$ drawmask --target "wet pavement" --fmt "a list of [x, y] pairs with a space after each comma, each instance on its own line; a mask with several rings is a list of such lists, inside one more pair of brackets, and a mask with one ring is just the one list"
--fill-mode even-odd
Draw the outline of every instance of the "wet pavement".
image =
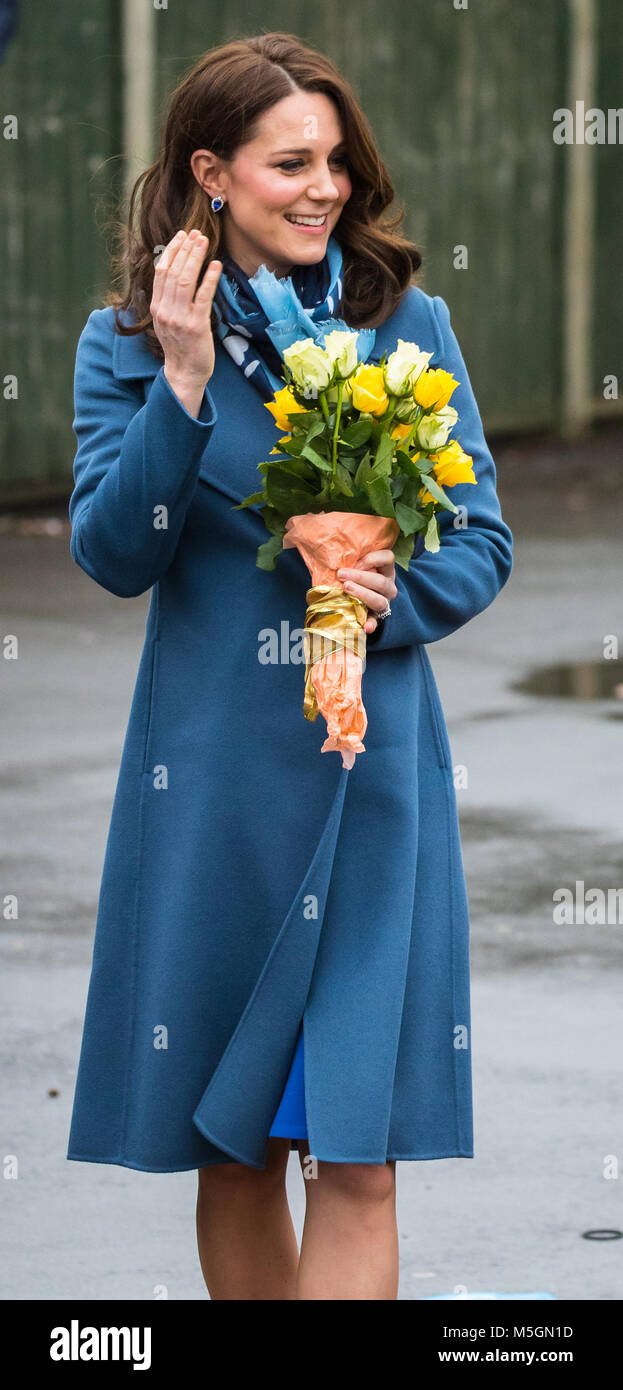
[[[623, 1297], [623, 1240], [593, 1241], [581, 1238], [589, 1228], [623, 1229], [621, 1178], [604, 1176], [623, 1163], [620, 1039], [623, 906], [600, 924], [556, 922], [553, 895], [557, 889], [623, 889], [622, 696], [620, 667], [603, 656], [608, 637], [623, 638], [622, 551], [623, 429], [610, 426], [575, 447], [540, 440], [500, 441], [494, 446], [504, 513], [516, 536], [512, 578], [492, 607], [455, 635], [428, 647], [446, 714], [455, 770], [472, 924], [472, 1027], [476, 1158], [398, 1164], [402, 1300], [463, 1290], [544, 1291], [561, 1298], [613, 1300]], [[19, 660], [3, 662], [2, 892], [19, 896], [19, 919], [3, 921], [2, 1152], [18, 1159], [18, 1178], [2, 1182], [2, 1298], [150, 1299], [164, 1286], [172, 1299], [205, 1299], [194, 1233], [195, 1173], [145, 1174], [112, 1166], [70, 1163], [65, 1156], [105, 842], [149, 599], [119, 599], [98, 588], [70, 560], [63, 504], [30, 517], [0, 517], [2, 632], [19, 638]], [[519, 687], [544, 669], [596, 663], [599, 698], [562, 693], [535, 694]], [[305, 1196], [295, 1155], [287, 1180], [299, 1235]]]

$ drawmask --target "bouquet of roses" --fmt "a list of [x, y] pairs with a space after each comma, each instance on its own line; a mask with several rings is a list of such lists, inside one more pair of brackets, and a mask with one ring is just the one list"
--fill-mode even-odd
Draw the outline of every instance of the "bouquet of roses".
[[396, 350], [375, 365], [358, 359], [357, 330], [325, 332], [323, 345], [309, 336], [283, 350], [285, 385], [267, 405], [282, 436], [268, 458], [257, 465], [263, 476], [263, 489], [244, 499], [239, 508], [262, 503], [261, 511], [271, 538], [258, 547], [257, 566], [273, 571], [282, 549], [296, 546], [309, 568], [313, 586], [308, 589], [304, 633], [306, 663], [304, 715], [313, 721], [321, 710], [329, 730], [321, 751], [340, 750], [344, 766], [352, 767], [357, 753], [366, 751], [361, 740], [368, 723], [361, 697], [361, 678], [365, 665], [365, 622], [370, 613], [365, 604], [344, 591], [336, 576], [341, 567], [357, 568], [367, 551], [391, 546], [397, 565], [408, 570], [417, 533], [423, 533], [425, 549], [436, 552], [440, 545], [438, 509], [459, 510], [443, 490], [464, 482], [476, 483], [471, 458], [450, 435], [459, 418], [449, 401], [458, 383], [448, 371], [428, 368], [432, 354], [400, 338]]

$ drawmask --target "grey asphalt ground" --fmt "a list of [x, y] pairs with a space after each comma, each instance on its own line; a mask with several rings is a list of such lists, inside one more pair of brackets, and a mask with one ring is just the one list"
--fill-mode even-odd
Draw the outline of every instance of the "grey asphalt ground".
[[[459, 1291], [546, 1292], [558, 1298], [613, 1300], [623, 1298], [623, 1240], [583, 1240], [587, 1229], [623, 1227], [623, 1176], [603, 1176], [623, 1165], [621, 1058], [621, 924], [560, 926], [553, 923], [553, 890], [579, 881], [604, 889], [622, 887], [621, 701], [613, 691], [595, 700], [553, 694], [543, 697], [512, 688], [532, 672], [561, 663], [597, 663], [603, 679], [603, 638], [623, 634], [621, 428], [608, 428], [576, 448], [529, 440], [494, 446], [504, 513], [515, 533], [515, 567], [508, 585], [491, 608], [458, 633], [428, 648], [446, 713], [454, 764], [467, 767], [468, 786], [457, 790], [471, 910], [475, 1158], [397, 1164], [402, 1301]], [[1, 628], [20, 639], [20, 660], [3, 663], [2, 776], [2, 892], [19, 894], [19, 921], [2, 921], [1, 1151], [19, 1159], [19, 1178], [3, 1180], [0, 1296], [6, 1299], [151, 1299], [207, 1299], [194, 1242], [195, 1173], [145, 1174], [116, 1167], [66, 1161], [65, 1154], [90, 963], [98, 889], [113, 795], [149, 599], [120, 600], [98, 588], [70, 561], [65, 505], [29, 518], [0, 516]], [[303, 1182], [293, 1154], [287, 1183], [299, 1235], [304, 1214]]]

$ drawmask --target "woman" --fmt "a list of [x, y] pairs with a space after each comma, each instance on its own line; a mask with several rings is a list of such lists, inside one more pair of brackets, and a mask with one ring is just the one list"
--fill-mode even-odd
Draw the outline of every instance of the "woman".
[[[395, 1161], [473, 1155], [469, 1029], [468, 914], [448, 737], [425, 645], [456, 630], [491, 603], [511, 572], [512, 541], [496, 496], [495, 469], [446, 305], [412, 285], [420, 254], [382, 215], [394, 193], [353, 91], [328, 59], [286, 34], [269, 34], [212, 49], [192, 70], [172, 96], [161, 155], [136, 186], [130, 213], [127, 293], [90, 315], [77, 351], [72, 556], [93, 580], [120, 597], [151, 592], [147, 625], [108, 838], [68, 1157], [161, 1172], [198, 1168], [197, 1236], [204, 1277], [212, 1299], [396, 1299]], [[452, 489], [463, 523], [442, 512], [442, 545], [435, 555], [416, 545], [409, 572], [395, 569], [392, 551], [371, 552], [342, 582], [367, 605], [366, 750], [349, 772], [320, 750], [322, 729], [302, 716], [300, 636], [310, 575], [296, 550], [285, 551], [270, 576], [256, 566], [257, 547], [267, 536], [258, 507], [235, 509], [260, 484], [257, 468], [279, 437], [266, 404], [283, 381], [264, 306], [267, 272], [291, 279], [311, 327], [332, 316], [376, 330], [371, 363], [403, 339], [415, 341], [460, 381], [454, 396], [463, 446], [473, 457], [478, 486]], [[298, 1148], [306, 1189], [306, 1221], [299, 1255], [286, 1198], [285, 1172], [291, 1147]]]

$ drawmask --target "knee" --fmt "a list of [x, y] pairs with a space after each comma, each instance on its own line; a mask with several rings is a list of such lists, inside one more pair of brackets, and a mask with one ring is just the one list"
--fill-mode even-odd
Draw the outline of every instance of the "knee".
[[319, 1177], [323, 1185], [342, 1200], [346, 1200], [358, 1205], [372, 1208], [393, 1202], [395, 1194], [395, 1170], [393, 1165], [389, 1163], [380, 1165], [366, 1164], [337, 1164], [320, 1162], [319, 1167]]
[[218, 1200], [243, 1200], [247, 1197], [251, 1200], [280, 1186], [284, 1181], [288, 1154], [279, 1148], [269, 1145], [265, 1169], [257, 1169], [238, 1161], [233, 1161], [206, 1166], [198, 1170], [199, 1196], [205, 1199], [214, 1198]]

